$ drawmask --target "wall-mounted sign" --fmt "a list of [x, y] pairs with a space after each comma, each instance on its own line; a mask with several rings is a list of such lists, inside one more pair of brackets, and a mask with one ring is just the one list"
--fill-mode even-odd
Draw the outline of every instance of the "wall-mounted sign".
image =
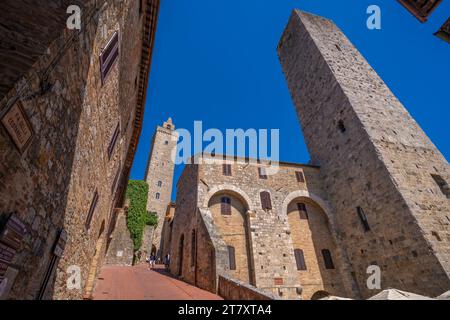
[[25, 150], [31, 141], [33, 134], [32, 128], [31, 124], [28, 119], [22, 105], [19, 100], [13, 104], [1, 119], [1, 122], [5, 128], [11, 138], [21, 153]]

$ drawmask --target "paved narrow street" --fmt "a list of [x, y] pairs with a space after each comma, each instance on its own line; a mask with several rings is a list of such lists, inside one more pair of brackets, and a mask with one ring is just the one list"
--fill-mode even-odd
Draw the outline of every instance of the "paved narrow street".
[[163, 266], [158, 266], [153, 270], [149, 270], [148, 265], [140, 265], [132, 267], [108, 266], [103, 267], [97, 280], [93, 296], [94, 300], [221, 300], [222, 298], [216, 295], [176, 279], [166, 272]]

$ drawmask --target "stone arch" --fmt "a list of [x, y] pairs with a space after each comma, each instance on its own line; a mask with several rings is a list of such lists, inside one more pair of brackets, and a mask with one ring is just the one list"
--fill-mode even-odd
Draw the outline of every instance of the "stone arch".
[[311, 300], [318, 300], [329, 297], [330, 295], [330, 293], [326, 291], [322, 290], [320, 290], [316, 292], [311, 296]]
[[210, 189], [203, 203], [203, 208], [208, 208], [210, 200], [217, 194], [222, 192], [225, 193], [230, 193], [240, 199], [246, 206], [248, 211], [254, 211], [254, 205], [249, 196], [242, 190], [232, 185], [227, 184], [223, 184], [223, 185], [214, 186], [214, 187]]
[[331, 210], [327, 202], [320, 197], [313, 193], [306, 190], [297, 190], [292, 192], [287, 196], [283, 202], [279, 212], [281, 212], [283, 216], [287, 216], [287, 212], [288, 206], [294, 200], [299, 198], [303, 198], [309, 201], [314, 203], [324, 211], [332, 228], [334, 225]]

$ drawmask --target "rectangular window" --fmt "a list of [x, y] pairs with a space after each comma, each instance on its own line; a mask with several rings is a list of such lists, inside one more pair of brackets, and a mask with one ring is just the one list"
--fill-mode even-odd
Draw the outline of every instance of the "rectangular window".
[[223, 175], [227, 176], [231, 176], [232, 175], [231, 168], [231, 164], [223, 164]]
[[111, 186], [111, 193], [112, 195], [115, 191], [117, 186], [117, 182], [118, 183], [121, 171], [121, 164], [119, 164], [119, 165], [116, 172], [113, 182]]
[[363, 227], [366, 232], [371, 230], [366, 216], [362, 208], [361, 207], [357, 207], [357, 212], [360, 220]]
[[231, 199], [227, 197], [222, 197], [221, 200], [221, 214], [224, 215], [231, 215]]
[[87, 229], [91, 228], [90, 227], [94, 212], [95, 212], [96, 206], [98, 202], [99, 196], [97, 190], [96, 190], [93, 197], [88, 213], [85, 224], [86, 228]]
[[106, 78], [110, 71], [119, 54], [119, 33], [116, 31], [108, 42], [104, 49], [102, 51], [100, 55], [100, 65], [102, 85], [105, 83]]
[[301, 183], [304, 183], [305, 181], [304, 175], [302, 171], [297, 171], [295, 172], [297, 180], [297, 181]]
[[303, 250], [299, 249], [295, 249], [294, 252], [295, 257], [297, 266], [297, 270], [307, 270], [306, 264], [305, 262]]
[[111, 159], [112, 153], [113, 155], [114, 148], [116, 144], [120, 131], [120, 123], [118, 123], [116, 127], [107, 150], [108, 152], [108, 159]]
[[300, 215], [300, 219], [308, 219], [308, 215], [307, 211], [306, 206], [304, 203], [299, 203], [297, 204]]
[[432, 177], [436, 183], [439, 187], [441, 191], [446, 197], [450, 199], [450, 188], [448, 184], [442, 177], [442, 176], [434, 174], [431, 174]]
[[266, 191], [264, 191], [260, 193], [261, 203], [262, 209], [267, 210], [271, 210], [272, 208], [271, 202], [270, 193]]
[[324, 260], [326, 270], [327, 269], [333, 269], [335, 268], [334, 265], [331, 255], [330, 251], [328, 249], [324, 249], [323, 248], [322, 253]]
[[230, 270], [236, 270], [235, 250], [236, 249], [232, 246], [228, 246], [229, 260]]
[[267, 176], [266, 171], [264, 167], [258, 167], [259, 178], [262, 179], [267, 179]]

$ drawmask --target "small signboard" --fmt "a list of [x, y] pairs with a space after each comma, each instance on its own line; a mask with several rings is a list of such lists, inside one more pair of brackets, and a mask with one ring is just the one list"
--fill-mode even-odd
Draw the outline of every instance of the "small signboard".
[[14, 143], [21, 153], [25, 150], [31, 141], [33, 134], [32, 127], [27, 117], [22, 105], [19, 100], [13, 104], [1, 119], [1, 122], [10, 136]]

